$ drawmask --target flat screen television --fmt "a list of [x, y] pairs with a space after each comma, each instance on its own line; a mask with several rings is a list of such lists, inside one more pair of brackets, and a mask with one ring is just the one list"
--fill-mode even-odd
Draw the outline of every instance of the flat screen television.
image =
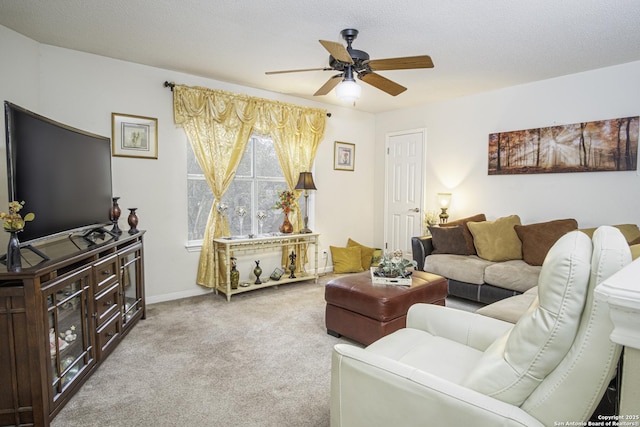
[[27, 223], [19, 238], [25, 244], [62, 234], [98, 229], [110, 223], [109, 216], [112, 200], [111, 146], [109, 138], [82, 131], [47, 118], [5, 101], [5, 119], [8, 189], [9, 200], [26, 201], [22, 213], [34, 212], [36, 219]]

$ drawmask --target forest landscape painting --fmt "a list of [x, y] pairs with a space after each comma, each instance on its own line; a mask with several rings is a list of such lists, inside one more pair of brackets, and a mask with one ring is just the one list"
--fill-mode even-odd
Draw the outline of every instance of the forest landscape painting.
[[637, 169], [639, 125], [639, 116], [530, 129], [489, 134], [488, 175], [582, 172], [607, 171], [633, 171]]

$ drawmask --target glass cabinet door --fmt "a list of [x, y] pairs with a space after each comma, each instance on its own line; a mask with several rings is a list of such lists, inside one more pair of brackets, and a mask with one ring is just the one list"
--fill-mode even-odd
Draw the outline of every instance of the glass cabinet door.
[[43, 293], [46, 302], [49, 350], [51, 365], [50, 377], [51, 391], [50, 399], [53, 404], [64, 391], [74, 380], [82, 377], [95, 362], [93, 336], [92, 299], [90, 293], [90, 286], [91, 268], [89, 267], [54, 280], [43, 285]]
[[121, 273], [120, 280], [123, 297], [122, 316], [123, 330], [130, 323], [142, 315], [144, 307], [143, 302], [144, 293], [142, 275], [142, 245], [136, 245], [130, 250], [121, 255], [119, 264]]

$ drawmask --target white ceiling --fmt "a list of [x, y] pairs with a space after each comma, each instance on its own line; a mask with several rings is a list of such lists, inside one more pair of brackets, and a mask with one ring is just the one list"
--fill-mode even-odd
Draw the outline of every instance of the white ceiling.
[[[328, 63], [328, 52], [318, 43], [319, 39], [343, 42], [339, 31], [354, 27], [361, 32], [352, 47], [368, 52], [373, 59], [429, 54], [435, 65], [434, 69], [383, 71], [379, 73], [409, 89], [395, 98], [362, 82], [363, 93], [355, 108], [362, 111], [377, 112], [395, 109], [640, 60], [640, 1], [628, 0], [248, 0], [0, 0], [0, 23], [39, 42], [261, 89], [314, 99], [312, 95], [335, 72], [321, 71], [266, 76], [265, 71], [325, 67]], [[340, 105], [333, 92], [314, 100]]]

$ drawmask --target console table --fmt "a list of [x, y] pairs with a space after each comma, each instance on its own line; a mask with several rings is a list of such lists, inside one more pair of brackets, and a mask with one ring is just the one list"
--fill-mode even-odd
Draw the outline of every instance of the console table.
[[[318, 276], [318, 233], [308, 233], [306, 234], [284, 234], [260, 236], [252, 238], [238, 237], [225, 237], [213, 239], [215, 265], [218, 266], [220, 262], [223, 262], [225, 273], [225, 281], [221, 282], [219, 273], [215, 275], [215, 293], [219, 291], [226, 295], [229, 302], [232, 295], [257, 289], [277, 285], [314, 279], [317, 284]], [[304, 271], [300, 272], [295, 272], [296, 278], [289, 279], [286, 272], [280, 280], [266, 280], [272, 272], [263, 270], [265, 281], [258, 285], [240, 286], [236, 289], [232, 289], [230, 276], [231, 266], [231, 259], [237, 252], [263, 251], [269, 249], [275, 249], [287, 247], [294, 247], [298, 245], [314, 245], [314, 264], [313, 273]], [[296, 255], [301, 256], [296, 249]]]

